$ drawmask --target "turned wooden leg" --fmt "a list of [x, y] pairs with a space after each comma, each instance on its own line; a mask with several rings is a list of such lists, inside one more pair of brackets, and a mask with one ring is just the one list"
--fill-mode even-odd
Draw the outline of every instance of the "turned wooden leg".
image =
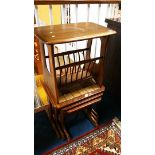
[[62, 129], [58, 119], [59, 117], [59, 115], [57, 109], [54, 109], [54, 118], [56, 125], [57, 128], [59, 133], [61, 136], [61, 138], [65, 139], [65, 135]]
[[57, 127], [56, 126], [56, 124], [53, 117], [52, 113], [52, 109], [50, 107], [45, 110], [51, 124], [54, 130], [55, 131], [58, 138], [61, 138], [60, 132], [59, 134]]
[[62, 110], [60, 113], [60, 122], [63, 130], [65, 134], [68, 141], [71, 139], [71, 138], [68, 132], [67, 131], [66, 126], [65, 128], [64, 116], [64, 112]]

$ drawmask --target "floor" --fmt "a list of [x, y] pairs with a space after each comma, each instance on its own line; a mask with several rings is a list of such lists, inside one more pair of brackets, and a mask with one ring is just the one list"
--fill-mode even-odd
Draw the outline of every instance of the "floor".
[[[49, 122], [45, 112], [41, 112], [34, 115], [34, 154], [36, 155], [40, 155], [45, 152], [57, 146], [66, 142], [65, 140], [61, 140], [56, 137], [55, 133], [50, 124], [50, 122]], [[120, 121], [121, 119], [121, 108], [120, 99], [119, 101], [118, 97], [112, 97], [107, 93], [105, 93], [101, 103], [94, 107], [98, 113], [99, 115], [99, 124], [102, 124], [111, 119], [115, 117], [115, 116], [119, 118]], [[66, 121], [67, 127], [72, 136], [72, 138], [74, 138], [80, 135], [85, 133], [94, 128], [94, 127], [87, 118], [83, 112], [80, 112], [80, 113], [72, 115], [66, 118]]]

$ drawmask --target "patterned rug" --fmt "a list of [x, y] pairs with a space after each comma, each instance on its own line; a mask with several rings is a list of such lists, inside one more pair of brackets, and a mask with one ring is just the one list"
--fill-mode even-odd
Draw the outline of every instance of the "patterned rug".
[[103, 125], [98, 127], [91, 131], [77, 138], [70, 141], [69, 142], [58, 147], [53, 149], [43, 155], [120, 155], [121, 153], [121, 136], [120, 121], [116, 118], [114, 118], [114, 119]]

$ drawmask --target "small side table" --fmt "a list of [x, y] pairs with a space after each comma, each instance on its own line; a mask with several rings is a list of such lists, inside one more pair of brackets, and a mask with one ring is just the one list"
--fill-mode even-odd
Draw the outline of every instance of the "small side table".
[[[34, 28], [35, 36], [39, 39], [43, 70], [44, 79], [44, 83], [43, 85], [49, 97], [52, 107], [54, 114], [53, 116], [57, 126], [61, 129], [67, 139], [70, 140], [70, 136], [66, 128], [65, 116], [77, 112], [82, 111], [86, 111], [87, 114], [93, 125], [98, 126], [98, 117], [97, 113], [93, 111], [93, 106], [101, 101], [104, 93], [105, 89], [103, 81], [104, 65], [104, 58], [107, 51], [108, 40], [110, 36], [115, 34], [115, 31], [100, 25], [94, 23], [86, 22], [77, 23], [56, 25], [47, 26]], [[87, 41], [87, 44], [82, 49], [80, 48], [68, 51], [67, 49], [58, 52], [53, 49], [57, 44], [61, 44], [75, 42], [79, 42], [81, 41]], [[98, 54], [93, 53], [92, 48], [92, 40], [95, 38], [99, 38], [101, 43], [100, 50]], [[49, 69], [47, 66], [49, 63]], [[63, 62], [61, 65], [61, 61]]]

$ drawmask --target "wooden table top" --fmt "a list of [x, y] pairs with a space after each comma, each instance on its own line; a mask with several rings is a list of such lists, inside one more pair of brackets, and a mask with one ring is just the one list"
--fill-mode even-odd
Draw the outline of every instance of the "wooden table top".
[[45, 43], [48, 44], [57, 44], [61, 43], [77, 41], [82, 40], [86, 40], [92, 38], [97, 38], [99, 37], [111, 35], [116, 33], [115, 31], [100, 25], [94, 23], [86, 22], [81, 22], [81, 23], [63, 24], [57, 25], [43, 26], [39, 27], [35, 27], [34, 30], [35, 35]]

